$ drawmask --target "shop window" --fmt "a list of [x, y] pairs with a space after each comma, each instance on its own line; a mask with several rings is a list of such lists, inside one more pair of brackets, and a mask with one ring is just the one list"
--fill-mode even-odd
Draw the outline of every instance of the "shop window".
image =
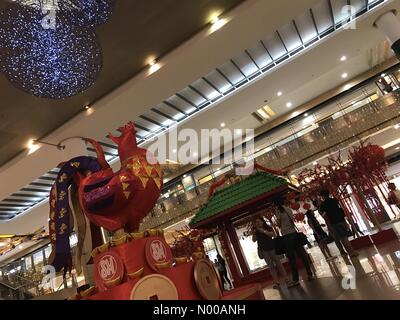
[[235, 228], [236, 234], [239, 240], [241, 248], [247, 264], [249, 268], [250, 272], [255, 272], [262, 268], [263, 268], [267, 265], [264, 260], [259, 259], [258, 254], [258, 247], [257, 243], [252, 241], [252, 236], [247, 234], [247, 225], [236, 225]]

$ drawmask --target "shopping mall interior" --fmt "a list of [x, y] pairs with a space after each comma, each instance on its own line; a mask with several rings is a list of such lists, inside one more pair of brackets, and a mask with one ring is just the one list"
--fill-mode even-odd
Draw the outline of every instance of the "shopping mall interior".
[[[112, 0], [74, 1], [66, 0], [0, 0], [0, 300], [351, 300], [400, 299], [400, 105], [400, 0], [148, 0], [144, 1]], [[332, 220], [341, 214], [340, 223]]]

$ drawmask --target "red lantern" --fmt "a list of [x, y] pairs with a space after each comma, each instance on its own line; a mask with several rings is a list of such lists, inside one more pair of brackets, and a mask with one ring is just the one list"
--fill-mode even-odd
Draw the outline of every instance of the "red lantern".
[[289, 202], [293, 200], [294, 198], [295, 200], [295, 196], [296, 196], [294, 192], [289, 192], [287, 195], [287, 199]]
[[298, 211], [295, 215], [295, 220], [298, 222], [302, 222], [304, 220], [305, 216], [303, 213], [299, 212]]
[[291, 206], [292, 209], [296, 211], [300, 209], [300, 204], [296, 203], [292, 203]]

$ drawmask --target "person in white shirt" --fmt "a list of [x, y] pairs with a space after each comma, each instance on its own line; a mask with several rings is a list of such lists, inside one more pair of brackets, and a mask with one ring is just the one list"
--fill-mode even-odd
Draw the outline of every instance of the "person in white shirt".
[[287, 207], [283, 205], [283, 199], [278, 199], [275, 204], [277, 208], [275, 215], [277, 220], [277, 224], [280, 229], [283, 239], [285, 249], [285, 253], [288, 259], [292, 274], [293, 283], [288, 287], [299, 286], [299, 272], [296, 261], [296, 256], [301, 260], [307, 272], [308, 280], [313, 280], [314, 277], [307, 254], [304, 248], [301, 244], [298, 237], [298, 233], [295, 226], [292, 210]]

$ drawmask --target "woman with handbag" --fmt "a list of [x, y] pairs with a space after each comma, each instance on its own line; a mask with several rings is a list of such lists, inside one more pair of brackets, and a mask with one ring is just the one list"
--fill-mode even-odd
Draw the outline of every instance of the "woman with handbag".
[[307, 272], [308, 280], [313, 280], [314, 277], [307, 254], [303, 246], [307, 244], [307, 238], [303, 233], [299, 233], [293, 219], [293, 214], [291, 210], [283, 205], [283, 199], [279, 199], [275, 202], [277, 209], [275, 215], [277, 220], [278, 228], [279, 226], [282, 236], [286, 255], [288, 259], [292, 274], [292, 278], [293, 282], [288, 286], [290, 287], [299, 286], [299, 272], [296, 261], [296, 256], [301, 260]]
[[285, 279], [287, 283], [288, 281], [287, 274], [284, 268], [278, 255], [275, 254], [273, 238], [276, 236], [274, 231], [261, 217], [257, 217], [254, 222], [254, 228], [253, 241], [257, 242], [258, 248], [258, 254], [260, 259], [264, 259], [266, 263], [269, 268], [271, 275], [274, 281], [273, 289], [278, 289], [280, 285], [278, 274], [278, 271]]

